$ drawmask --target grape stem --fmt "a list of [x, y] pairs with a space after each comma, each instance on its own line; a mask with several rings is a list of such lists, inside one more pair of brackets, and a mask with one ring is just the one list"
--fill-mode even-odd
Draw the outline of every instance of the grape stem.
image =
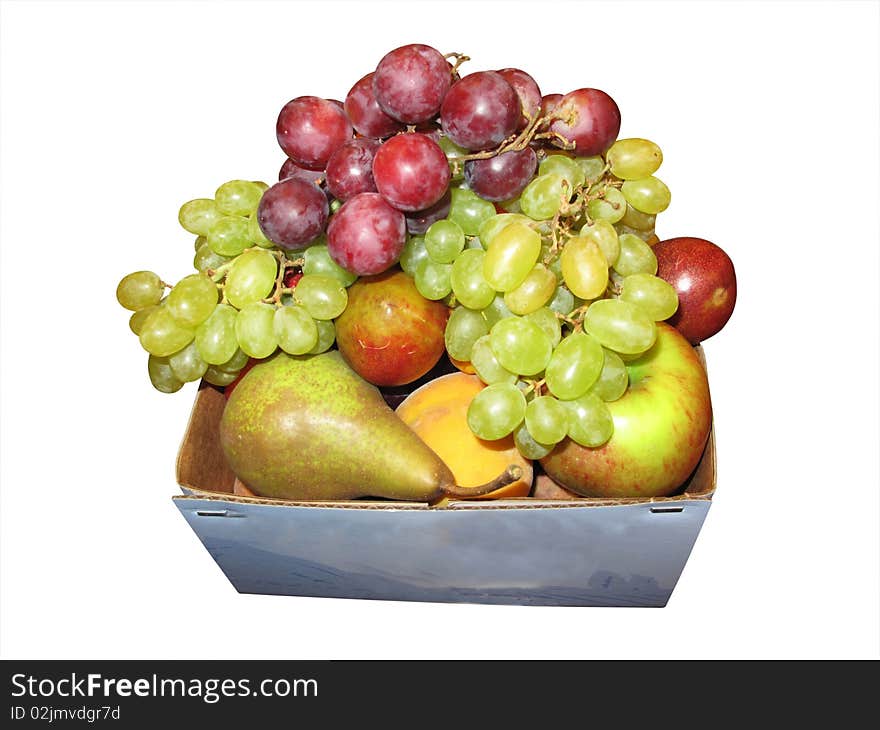
[[456, 52], [452, 52], [444, 55], [444, 59], [455, 59], [455, 61], [451, 68], [450, 72], [451, 76], [455, 74], [460, 66], [465, 62], [471, 60], [471, 58], [464, 54]]

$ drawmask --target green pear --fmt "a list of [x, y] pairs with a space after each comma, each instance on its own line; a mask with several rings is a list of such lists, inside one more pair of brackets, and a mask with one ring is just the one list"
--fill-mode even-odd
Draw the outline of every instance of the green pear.
[[226, 404], [220, 425], [220, 442], [231, 469], [257, 495], [301, 501], [345, 500], [368, 496], [410, 501], [435, 502], [447, 496], [469, 497], [483, 495], [520, 477], [513, 466], [489, 484], [470, 488], [457, 487], [451, 470], [387, 405], [377, 388], [355, 373], [336, 350], [313, 356], [291, 356], [282, 352], [252, 368], [236, 387]]

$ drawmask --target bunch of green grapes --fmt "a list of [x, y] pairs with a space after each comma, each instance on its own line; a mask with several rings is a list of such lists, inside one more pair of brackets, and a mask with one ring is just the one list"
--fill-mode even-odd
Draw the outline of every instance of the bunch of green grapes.
[[599, 447], [613, 435], [613, 420], [606, 404], [622, 396], [628, 387], [627, 361], [647, 351], [656, 341], [656, 322], [672, 317], [679, 303], [674, 287], [656, 275], [658, 262], [652, 250], [656, 217], [671, 203], [668, 187], [654, 175], [663, 158], [659, 146], [645, 139], [621, 139], [602, 156], [580, 158], [551, 153], [541, 161], [536, 175], [515, 200], [502, 203], [503, 213], [467, 189], [453, 189], [449, 216], [430, 225], [424, 236], [409, 240], [400, 262], [425, 298], [445, 301], [453, 308], [445, 332], [447, 352], [455, 360], [468, 362], [487, 386], [472, 400], [467, 423], [478, 437], [492, 441], [512, 434], [524, 457], [541, 458], [566, 436], [583, 446]]
[[323, 235], [303, 251], [289, 252], [268, 241], [258, 224], [256, 211], [267, 184], [233, 179], [220, 185], [213, 198], [199, 198], [184, 203], [179, 212], [180, 225], [196, 237], [193, 264], [196, 271], [170, 286], [152, 271], [138, 271], [123, 277], [117, 288], [117, 301], [132, 312], [129, 325], [148, 354], [148, 374], [155, 389], [167, 393], [177, 392], [184, 383], [202, 379], [220, 387], [232, 383], [250, 358], [266, 358], [279, 348], [293, 355], [316, 354], [329, 349], [335, 341], [334, 319], [347, 307], [347, 289], [357, 277], [336, 264], [330, 257]]

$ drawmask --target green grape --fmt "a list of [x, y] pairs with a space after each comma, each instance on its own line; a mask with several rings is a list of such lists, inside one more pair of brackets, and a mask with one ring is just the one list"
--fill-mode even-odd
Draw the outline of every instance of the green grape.
[[466, 237], [465, 250], [473, 249], [483, 251], [485, 250], [480, 239], [476, 236]]
[[424, 261], [429, 258], [425, 245], [424, 237], [418, 236], [413, 236], [408, 238], [400, 256], [399, 263], [404, 272], [414, 277], [417, 270]]
[[258, 206], [263, 193], [262, 189], [254, 182], [242, 180], [232, 180], [222, 184], [216, 191], [214, 198], [217, 209], [225, 215], [249, 216], [256, 212]]
[[521, 455], [527, 459], [540, 459], [549, 454], [553, 449], [555, 445], [548, 445], [539, 443], [531, 436], [525, 423], [519, 425], [514, 432], [514, 442]]
[[242, 253], [251, 243], [249, 232], [249, 222], [247, 218], [236, 216], [222, 216], [213, 226], [207, 236], [208, 244], [215, 253], [226, 256], [236, 256]]
[[195, 345], [202, 359], [210, 365], [222, 366], [230, 360], [239, 350], [235, 332], [235, 320], [238, 313], [231, 305], [221, 303], [217, 305], [206, 321], [199, 325], [195, 332]]
[[464, 157], [469, 154], [469, 151], [457, 145], [453, 142], [445, 135], [441, 135], [438, 144], [444, 152], [449, 162], [449, 167], [452, 174], [451, 181], [459, 181], [464, 179], [464, 164], [460, 162], [456, 163], [456, 159]]
[[484, 318], [480, 312], [460, 306], [454, 309], [448, 319], [445, 331], [445, 338], [446, 350], [452, 358], [462, 361], [470, 361], [472, 348], [476, 340], [483, 336], [488, 334], [488, 327]]
[[196, 251], [193, 261], [194, 268], [201, 273], [205, 274], [210, 270], [215, 270], [232, 259], [229, 257], [218, 254], [211, 249], [209, 244], [205, 243]]
[[450, 274], [450, 282], [454, 295], [459, 302], [470, 309], [481, 310], [488, 306], [494, 299], [496, 292], [486, 281], [483, 275], [483, 265], [485, 253], [482, 249], [465, 249], [453, 262]]
[[587, 213], [590, 218], [594, 220], [604, 220], [610, 223], [615, 223], [621, 220], [626, 211], [626, 205], [627, 201], [621, 191], [613, 187], [606, 187], [604, 190], [604, 197], [590, 200], [587, 205]]
[[543, 306], [552, 298], [557, 286], [556, 276], [543, 264], [537, 263], [517, 287], [505, 293], [505, 302], [512, 313], [519, 315], [525, 315]]
[[260, 249], [254, 249], [245, 252], [238, 257], [231, 266], [227, 274], [224, 291], [226, 299], [235, 307], [239, 309], [250, 303], [257, 302], [269, 296], [275, 287], [278, 270], [278, 262], [276, 258], [271, 252]]
[[247, 239], [259, 247], [269, 249], [275, 248], [275, 244], [266, 237], [259, 224], [258, 215], [255, 213], [248, 218], [247, 227]]
[[149, 315], [143, 323], [139, 337], [142, 347], [149, 353], [158, 357], [167, 357], [186, 346], [194, 337], [193, 329], [180, 324], [163, 305], [159, 307]]
[[627, 203], [640, 212], [655, 215], [667, 209], [671, 201], [671, 194], [667, 186], [659, 179], [653, 176], [633, 180], [626, 180], [621, 187], [621, 192]]
[[605, 155], [611, 171], [616, 177], [626, 180], [646, 178], [654, 173], [661, 165], [663, 158], [662, 152], [656, 144], [648, 140], [639, 138], [630, 138], [616, 140], [607, 151]]
[[586, 178], [584, 170], [575, 160], [564, 155], [556, 154], [552, 154], [547, 157], [539, 164], [538, 175], [551, 174], [556, 174], [564, 178], [568, 183], [568, 190], [572, 192], [576, 189], [584, 185]]
[[310, 245], [303, 253], [304, 262], [302, 266], [302, 271], [305, 276], [317, 274], [333, 277], [339, 281], [346, 288], [355, 282], [357, 276], [340, 266], [333, 260], [325, 243]]
[[565, 400], [575, 399], [586, 393], [599, 377], [603, 367], [604, 359], [603, 349], [596, 339], [582, 332], [575, 332], [561, 341], [554, 351], [546, 368], [545, 381], [550, 392], [558, 398]]
[[574, 162], [580, 167], [584, 174], [585, 182], [592, 184], [599, 180], [605, 171], [606, 161], [599, 155], [590, 157], [578, 157], [574, 158]]
[[238, 344], [242, 351], [250, 357], [260, 359], [267, 357], [273, 353], [277, 347], [278, 343], [274, 328], [275, 307], [267, 303], [259, 302], [254, 302], [244, 306], [239, 312], [235, 321], [235, 333]]
[[527, 216], [515, 213], [504, 213], [502, 214], [497, 214], [485, 220], [481, 226], [479, 232], [479, 238], [483, 247], [488, 249], [497, 234], [508, 225], [515, 222], [519, 222], [528, 225], [532, 223], [531, 219]]
[[494, 298], [482, 311], [484, 317], [490, 330], [497, 322], [503, 319], [514, 316], [505, 303], [502, 294], [496, 294]]
[[198, 351], [195, 342], [190, 342], [187, 346], [169, 357], [168, 361], [172, 371], [177, 378], [183, 382], [193, 382], [201, 379], [208, 367], [208, 363], [203, 360]]
[[571, 197], [572, 189], [565, 179], [560, 175], [552, 173], [536, 176], [525, 188], [520, 195], [520, 205], [524, 213], [533, 219], [541, 221], [552, 219], [567, 200]]
[[452, 264], [438, 264], [426, 256], [426, 260], [421, 263], [416, 270], [414, 277], [414, 282], [419, 293], [428, 300], [441, 300], [451, 292], [451, 276]]
[[649, 316], [656, 321], [666, 320], [674, 314], [678, 307], [678, 296], [675, 288], [662, 278], [647, 273], [637, 273], [624, 278], [620, 299], [633, 303], [644, 309]]
[[656, 221], [656, 215], [644, 213], [635, 209], [631, 205], [627, 204], [626, 212], [620, 221], [620, 223], [632, 229], [643, 232], [654, 232]]
[[502, 229], [494, 238], [487, 250], [483, 263], [483, 275], [488, 284], [497, 291], [506, 292], [519, 286], [537, 262], [541, 249], [541, 237], [537, 232], [522, 223], [514, 222]]
[[524, 316], [524, 319], [533, 322], [550, 338], [551, 346], [555, 348], [559, 343], [561, 339], [561, 326], [559, 318], [556, 315], [549, 307], [542, 307]]
[[203, 377], [205, 381], [215, 386], [224, 387], [235, 381], [239, 374], [238, 372], [226, 371], [219, 369], [214, 366], [209, 366]]
[[194, 251], [198, 251], [199, 248], [207, 243], [207, 238], [203, 235], [198, 235], [194, 240]]
[[335, 323], [331, 320], [314, 320], [318, 335], [316, 344], [309, 352], [309, 354], [319, 354], [328, 350], [334, 344], [336, 337]]
[[128, 310], [135, 311], [160, 303], [164, 292], [164, 284], [158, 275], [150, 271], [139, 271], [127, 275], [120, 280], [116, 290], [116, 297], [121, 306]]
[[628, 372], [624, 363], [618, 354], [603, 347], [604, 353], [604, 362], [599, 377], [590, 390], [605, 402], [610, 402], [618, 399], [625, 393], [629, 382]]
[[274, 333], [278, 343], [282, 350], [292, 355], [301, 355], [310, 352], [316, 345], [318, 341], [318, 333], [315, 321], [305, 308], [293, 304], [293, 306], [282, 306], [275, 310], [273, 323]]
[[148, 376], [154, 388], [159, 391], [165, 393], [173, 393], [179, 390], [183, 385], [183, 381], [178, 378], [173, 372], [169, 363], [168, 357], [160, 357], [150, 354], [148, 357]]
[[619, 237], [620, 253], [613, 267], [614, 271], [624, 277], [639, 273], [650, 274], [655, 274], [658, 266], [657, 258], [650, 246], [638, 236], [631, 234], [621, 234]]
[[574, 295], [563, 285], [559, 285], [556, 289], [554, 295], [546, 305], [549, 309], [562, 315], [568, 315], [574, 308]]
[[583, 321], [584, 329], [605, 347], [618, 353], [632, 355], [644, 352], [655, 343], [657, 330], [655, 322], [637, 305], [618, 299], [602, 299], [594, 302], [589, 306]]
[[479, 438], [492, 441], [508, 436], [524, 419], [526, 404], [525, 396], [516, 385], [509, 383], [495, 383], [485, 387], [472, 399], [467, 412], [467, 422], [472, 432]]
[[215, 366], [211, 366], [223, 371], [237, 373], [249, 363], [250, 357], [239, 348], [236, 346], [235, 354], [225, 362]]
[[310, 315], [316, 320], [330, 320], [339, 316], [346, 308], [348, 301], [347, 290], [337, 277], [320, 274], [309, 274], [303, 276], [296, 285], [294, 296], [295, 300], [302, 304]]
[[613, 418], [606, 404], [594, 393], [590, 392], [574, 400], [564, 401], [564, 405], [569, 409], [568, 436], [574, 441], [582, 446], [589, 447], [598, 447], [607, 442], [613, 434], [614, 428]]
[[217, 208], [215, 201], [211, 199], [200, 198], [188, 201], [181, 206], [178, 216], [179, 223], [184, 229], [191, 233], [202, 236], [208, 236], [211, 230], [222, 215]]
[[194, 328], [206, 320], [214, 310], [218, 301], [218, 287], [208, 276], [199, 273], [187, 276], [180, 280], [171, 290], [164, 305], [175, 320], [180, 324], [187, 327]]
[[596, 220], [592, 224], [583, 226], [577, 236], [595, 241], [602, 252], [608, 266], [613, 266], [619, 256], [620, 246], [618, 234], [614, 227], [614, 225], [605, 220]]
[[470, 190], [459, 188], [451, 188], [451, 205], [447, 219], [458, 224], [464, 233], [471, 236], [477, 235], [483, 222], [497, 213], [493, 203], [482, 199]]
[[250, 181], [260, 189], [262, 195], [270, 186], [266, 182], [257, 180], [258, 181]]
[[509, 371], [500, 365], [491, 348], [490, 335], [480, 336], [473, 344], [470, 355], [470, 361], [481, 380], [488, 384], [499, 382], [516, 383], [517, 375]]
[[561, 268], [565, 284], [573, 294], [583, 299], [595, 299], [604, 293], [608, 284], [608, 266], [604, 255], [594, 239], [582, 236], [577, 236], [568, 240], [562, 251], [561, 260]]
[[546, 445], [554, 445], [562, 440], [567, 435], [568, 427], [568, 408], [552, 396], [538, 396], [528, 403], [525, 412], [525, 424], [530, 435], [539, 443]]
[[129, 325], [130, 329], [134, 334], [139, 336], [143, 327], [143, 324], [153, 311], [155, 311], [161, 305], [155, 304], [133, 312], [129, 320]]
[[465, 236], [460, 226], [455, 221], [445, 219], [436, 221], [427, 230], [424, 237], [426, 252], [436, 263], [452, 263], [465, 247]]
[[522, 317], [510, 317], [497, 322], [490, 331], [492, 349], [501, 365], [508, 370], [519, 375], [534, 375], [544, 370], [550, 359], [553, 349], [550, 337], [534, 322]]

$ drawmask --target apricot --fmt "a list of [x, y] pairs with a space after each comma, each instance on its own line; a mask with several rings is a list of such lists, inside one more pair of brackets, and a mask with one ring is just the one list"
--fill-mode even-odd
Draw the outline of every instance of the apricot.
[[415, 390], [398, 407], [396, 412], [446, 464], [454, 474], [457, 484], [464, 486], [474, 486], [488, 482], [512, 464], [522, 467], [522, 476], [518, 481], [485, 495], [484, 499], [510, 498], [527, 496], [531, 489], [534, 472], [532, 462], [521, 455], [515, 445], [512, 436], [494, 441], [481, 440], [474, 435], [467, 424], [467, 409], [474, 396], [485, 386], [478, 376], [461, 372], [454, 372], [434, 379]]

